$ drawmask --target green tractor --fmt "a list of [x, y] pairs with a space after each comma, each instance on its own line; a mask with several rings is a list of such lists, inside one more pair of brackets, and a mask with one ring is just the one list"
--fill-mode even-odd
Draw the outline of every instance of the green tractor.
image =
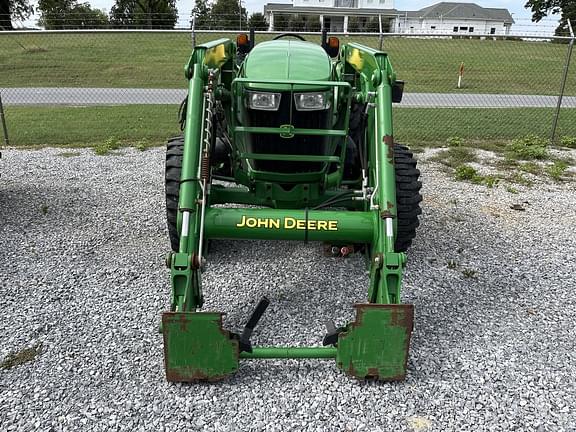
[[[421, 201], [419, 175], [411, 151], [393, 141], [392, 102], [400, 102], [403, 90], [385, 53], [353, 42], [340, 46], [338, 39], [323, 33], [321, 45], [311, 43], [294, 34], [283, 34], [255, 46], [253, 33], [239, 35], [236, 41], [221, 39], [195, 47], [185, 70], [189, 93], [180, 110], [183, 135], [167, 143], [166, 168], [166, 196], [167, 218], [172, 250], [167, 259], [172, 285], [171, 310], [161, 315], [167, 381], [219, 380], [237, 371], [240, 359], [301, 358], [335, 359], [338, 367], [354, 377], [387, 380], [404, 380], [413, 321], [413, 305], [401, 304], [401, 285], [407, 250], [416, 234]], [[296, 240], [306, 242], [324, 242], [332, 254], [343, 256], [353, 251], [365, 253], [370, 280], [365, 303], [355, 305], [356, 320], [341, 328], [330, 323], [321, 347], [252, 347], [249, 336], [268, 305], [266, 297], [259, 302], [241, 335], [222, 329], [222, 313], [202, 312], [201, 275], [210, 239]], [[220, 205], [235, 203], [233, 209]]]

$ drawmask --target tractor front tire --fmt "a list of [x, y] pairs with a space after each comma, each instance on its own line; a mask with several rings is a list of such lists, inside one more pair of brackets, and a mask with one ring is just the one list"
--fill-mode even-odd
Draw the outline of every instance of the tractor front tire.
[[167, 226], [172, 250], [176, 252], [179, 250], [179, 234], [177, 228], [177, 221], [180, 183], [184, 145], [184, 138], [181, 136], [168, 139], [166, 151], [165, 176], [165, 188], [166, 206]]
[[420, 172], [416, 167], [417, 163], [408, 147], [399, 144], [395, 144], [394, 149], [396, 188], [397, 214], [398, 218], [397, 223], [397, 237], [395, 243], [395, 252], [406, 252], [416, 235], [416, 229], [419, 225], [419, 221], [418, 217], [422, 212], [420, 205], [422, 198], [420, 191], [422, 184], [419, 180]]

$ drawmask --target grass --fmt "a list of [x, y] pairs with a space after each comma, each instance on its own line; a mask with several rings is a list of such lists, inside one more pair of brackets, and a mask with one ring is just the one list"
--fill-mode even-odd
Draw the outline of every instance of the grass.
[[14, 367], [34, 360], [37, 356], [41, 354], [42, 348], [42, 344], [38, 344], [34, 346], [9, 355], [0, 363], [0, 369], [10, 369]]
[[[111, 139], [116, 141], [115, 145], [134, 146], [140, 150], [164, 143], [166, 139], [179, 133], [176, 105], [131, 105], [127, 106], [92, 106], [88, 107], [10, 106], [5, 107], [10, 140], [14, 146], [100, 146], [105, 154], [113, 148], [104, 149], [104, 143]], [[449, 140], [461, 144], [447, 149], [437, 157], [444, 159], [444, 164], [454, 168], [459, 165], [476, 161], [475, 155], [465, 146], [503, 153], [508, 143], [529, 133], [541, 136], [549, 136], [549, 123], [544, 124], [553, 110], [533, 108], [528, 109], [436, 109], [398, 108], [393, 112], [396, 141], [408, 144], [416, 150], [426, 146], [445, 146]], [[563, 111], [560, 126], [564, 128], [574, 128], [576, 133], [576, 109]], [[74, 152], [64, 152], [63, 157], [74, 156]], [[520, 162], [513, 160], [506, 162], [515, 166]]]
[[46, 145], [51, 146], [99, 146], [102, 152], [106, 144], [108, 151], [112, 150], [108, 141], [113, 137], [117, 145], [137, 145], [144, 142], [154, 145], [162, 144], [167, 138], [178, 134], [179, 130], [177, 120], [177, 106], [151, 105], [133, 105], [133, 106], [87, 107], [32, 107], [10, 106], [5, 108], [10, 140], [13, 145], [24, 146]]
[[[397, 107], [394, 111], [395, 136], [398, 141], [417, 146], [444, 146], [451, 137], [458, 137], [470, 145], [488, 150], [494, 150], [512, 140], [531, 134], [543, 137], [549, 137], [554, 112], [553, 108], [444, 108], [440, 109], [418, 108], [401, 108]], [[559, 129], [563, 135], [571, 135], [576, 136], [576, 109], [563, 109], [560, 115], [559, 124]]]
[[529, 135], [522, 138], [516, 138], [506, 146], [506, 154], [509, 159], [532, 160], [536, 159], [540, 160], [548, 158], [548, 140], [535, 135]]
[[560, 181], [565, 173], [568, 167], [568, 165], [566, 162], [557, 160], [552, 164], [554, 165], [549, 166], [546, 168], [546, 172], [552, 179], [556, 181]]
[[471, 149], [463, 147], [451, 147], [451, 148], [441, 151], [431, 158], [431, 159], [451, 168], [455, 168], [465, 163], [477, 162], [477, 157]]
[[[5, 87], [34, 86], [177, 88], [185, 86], [183, 67], [191, 52], [190, 35], [185, 33], [148, 34], [144, 33], [96, 33], [92, 34], [0, 34], [0, 75]], [[559, 80], [566, 54], [566, 46], [561, 44], [512, 41], [405, 38], [386, 38], [383, 49], [388, 52], [399, 78], [406, 80], [406, 92], [438, 92], [536, 94], [556, 95], [559, 87]], [[378, 47], [378, 37], [352, 36], [341, 38], [342, 43], [357, 42], [374, 47]], [[198, 43], [223, 37], [235, 38], [235, 34], [198, 34]], [[458, 68], [462, 61], [465, 65], [463, 89], [456, 89]], [[566, 95], [576, 95], [576, 80], [569, 79]], [[257, 42], [269, 39], [268, 35], [257, 35]], [[313, 42], [318, 42], [318, 37], [306, 37]]]
[[116, 150], [120, 148], [120, 144], [116, 138], [112, 137], [101, 143], [99, 143], [94, 147], [94, 151], [96, 155], [102, 156], [107, 155], [112, 151]]

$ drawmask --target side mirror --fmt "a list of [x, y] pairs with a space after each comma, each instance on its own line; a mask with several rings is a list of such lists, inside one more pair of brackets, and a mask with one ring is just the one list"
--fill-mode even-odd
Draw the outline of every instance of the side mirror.
[[395, 103], [400, 103], [402, 99], [404, 87], [404, 81], [400, 80], [397, 80], [393, 83], [392, 88], [392, 102]]

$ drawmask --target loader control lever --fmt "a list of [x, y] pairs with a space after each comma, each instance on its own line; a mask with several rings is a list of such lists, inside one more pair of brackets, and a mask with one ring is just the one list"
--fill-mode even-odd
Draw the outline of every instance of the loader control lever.
[[244, 351], [251, 353], [252, 349], [250, 338], [254, 329], [269, 305], [270, 301], [264, 296], [257, 305], [245, 326], [242, 334], [239, 339], [239, 344], [240, 352]]

